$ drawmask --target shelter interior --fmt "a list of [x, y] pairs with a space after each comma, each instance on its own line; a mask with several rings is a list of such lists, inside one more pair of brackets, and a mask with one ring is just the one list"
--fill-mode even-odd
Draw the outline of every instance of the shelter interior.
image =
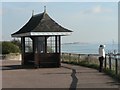
[[41, 37], [22, 37], [21, 44], [22, 42], [22, 64], [25, 65], [34, 65], [36, 67], [60, 67], [60, 53], [61, 49], [60, 44], [60, 36], [43, 36]]

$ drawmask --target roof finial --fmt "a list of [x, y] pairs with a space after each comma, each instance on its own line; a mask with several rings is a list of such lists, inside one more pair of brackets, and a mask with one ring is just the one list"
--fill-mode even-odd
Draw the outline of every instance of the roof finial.
[[44, 6], [44, 12], [46, 12], [46, 6]]
[[32, 10], [32, 17], [34, 14], [34, 10]]

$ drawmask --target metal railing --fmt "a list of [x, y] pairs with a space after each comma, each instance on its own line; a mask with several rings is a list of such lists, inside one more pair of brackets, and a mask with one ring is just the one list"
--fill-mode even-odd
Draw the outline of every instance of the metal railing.
[[115, 74], [120, 74], [120, 54], [106, 54], [106, 56], [104, 62], [104, 68], [107, 69], [112, 70], [110, 71], [115, 71]]
[[[66, 53], [62, 53], [61, 57], [62, 59], [61, 58], [62, 62], [66, 62], [73, 63], [71, 62], [78, 63], [79, 65], [80, 62], [85, 61], [86, 61], [90, 64], [94, 64], [99, 65], [99, 60], [98, 59], [99, 55], [97, 54], [80, 54]], [[103, 64], [104, 68], [104, 69], [108, 69], [115, 72], [116, 76], [118, 74], [120, 74], [120, 54], [106, 54], [104, 62], [104, 66]]]

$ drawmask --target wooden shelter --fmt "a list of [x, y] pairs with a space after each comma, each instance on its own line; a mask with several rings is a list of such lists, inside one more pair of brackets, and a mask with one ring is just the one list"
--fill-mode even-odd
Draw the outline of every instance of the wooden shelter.
[[46, 10], [44, 10], [44, 12], [40, 14], [32, 15], [32, 16], [28, 22], [18, 31], [12, 34], [12, 37], [19, 37], [21, 38], [22, 54], [22, 65], [32, 65], [37, 68], [42, 67], [60, 67], [60, 63], [61, 47], [61, 36], [70, 35], [72, 31], [69, 30], [64, 28], [57, 23], [52, 19], [49, 16], [46, 12]]

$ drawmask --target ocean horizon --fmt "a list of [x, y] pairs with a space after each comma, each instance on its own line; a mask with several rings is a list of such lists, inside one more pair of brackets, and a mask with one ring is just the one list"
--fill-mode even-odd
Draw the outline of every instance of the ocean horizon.
[[[99, 44], [93, 44], [89, 43], [91, 44], [87, 43], [82, 44], [80, 43], [70, 43], [66, 44], [67, 43], [61, 45], [62, 49], [62, 51], [61, 49], [62, 53], [70, 53], [83, 54], [98, 54]], [[110, 53], [114, 53], [114, 52], [118, 53], [118, 44], [105, 44], [105, 50], [106, 54]]]

